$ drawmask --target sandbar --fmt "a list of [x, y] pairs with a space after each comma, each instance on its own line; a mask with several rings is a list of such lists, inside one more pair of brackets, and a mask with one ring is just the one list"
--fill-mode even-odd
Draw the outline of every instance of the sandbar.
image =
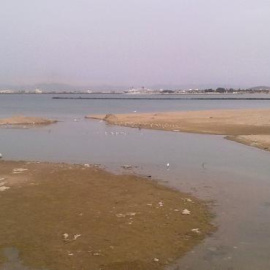
[[134, 175], [115, 175], [99, 168], [88, 164], [78, 165], [55, 163], [0, 161], [0, 184], [2, 188], [0, 192], [0, 268], [8, 263], [3, 251], [7, 248], [14, 248], [19, 251], [20, 260], [23, 264], [31, 269], [47, 269], [64, 270], [68, 269], [115, 270], [127, 269], [156, 270], [162, 269], [190, 250], [210, 233], [214, 230], [207, 204], [194, 198], [188, 194], [182, 193], [164, 186], [155, 181]]
[[[123, 114], [91, 115], [85, 117], [87, 118], [98, 119], [106, 121], [109, 124], [118, 125], [136, 128], [142, 128], [180, 132], [187, 132], [205, 134], [226, 135], [228, 139], [267, 150], [270, 148], [270, 123], [270, 109], [239, 109], [237, 110], [223, 110], [189, 111], [174, 112], [154, 113], [141, 113]], [[256, 143], [253, 142], [255, 138]], [[255, 135], [257, 137], [251, 137]]]
[[29, 126], [34, 125], [46, 125], [58, 122], [56, 120], [52, 120], [39, 117], [35, 117], [19, 116], [12, 116], [14, 117], [0, 119], [0, 125], [25, 125]]

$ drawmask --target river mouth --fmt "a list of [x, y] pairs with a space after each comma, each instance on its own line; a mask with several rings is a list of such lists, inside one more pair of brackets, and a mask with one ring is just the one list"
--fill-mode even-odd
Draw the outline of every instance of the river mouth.
[[[81, 119], [69, 119], [56, 125], [34, 129], [17, 130], [1, 129], [1, 152], [6, 160], [35, 160], [57, 162], [82, 163], [100, 164], [108, 170], [118, 173], [131, 173], [147, 175], [165, 182], [169, 186], [191, 193], [201, 198], [214, 202], [215, 223], [220, 229], [180, 260], [174, 268], [189, 269], [265, 269], [270, 268], [269, 257], [270, 244], [266, 240], [270, 233], [270, 228], [266, 225], [270, 223], [269, 192], [269, 153], [225, 140], [222, 136], [202, 135], [132, 129], [107, 125], [102, 122]], [[123, 169], [122, 165], [131, 165], [132, 169]], [[171, 164], [168, 170], [166, 163]]]

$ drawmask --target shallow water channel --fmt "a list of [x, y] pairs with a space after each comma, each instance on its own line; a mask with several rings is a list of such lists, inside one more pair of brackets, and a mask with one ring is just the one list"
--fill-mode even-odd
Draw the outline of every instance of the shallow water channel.
[[[270, 269], [270, 225], [270, 153], [265, 151], [250, 147], [226, 140], [221, 136], [216, 136], [134, 129], [107, 125], [104, 121], [88, 120], [83, 118], [61, 117], [63, 121], [53, 125], [36, 128], [0, 128], [0, 150], [5, 160], [24, 160], [99, 164], [103, 167], [116, 173], [125, 173], [129, 172], [151, 176], [174, 188], [191, 193], [203, 199], [211, 201], [212, 210], [215, 215], [214, 223], [218, 226], [218, 230], [169, 269], [190, 269], [231, 269], [243, 270], [252, 269]], [[25, 270], [18, 260], [17, 252], [13, 250], [14, 254], [9, 255], [11, 259], [10, 265], [0, 266], [0, 270]], [[121, 165], [132, 165], [132, 170], [124, 170]], [[168, 169], [166, 163], [170, 164]], [[12, 249], [7, 251], [12, 253]]]

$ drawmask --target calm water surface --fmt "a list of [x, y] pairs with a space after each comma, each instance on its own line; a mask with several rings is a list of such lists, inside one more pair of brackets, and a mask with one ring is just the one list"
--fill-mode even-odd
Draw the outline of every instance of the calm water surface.
[[[215, 222], [219, 227], [218, 231], [189, 253], [170, 269], [225, 269], [235, 270], [258, 269], [270, 269], [270, 169], [270, 153], [260, 150], [225, 140], [222, 136], [215, 136], [133, 129], [107, 125], [101, 121], [83, 119], [86, 114], [107, 113], [129, 113], [134, 111], [141, 112], [235, 108], [270, 108], [270, 101], [242, 101], [176, 100], [124, 100], [52, 100], [50, 95], [0, 95], [0, 116], [4, 117], [21, 114], [48, 117], [62, 121], [53, 125], [30, 129], [0, 128], [0, 151], [6, 160], [23, 160], [60, 161], [76, 163], [97, 163], [114, 172], [122, 173], [121, 165], [128, 164], [133, 166], [134, 173], [150, 175], [170, 186], [192, 193], [201, 198], [214, 201], [213, 211], [216, 215]], [[166, 163], [170, 163], [170, 169], [166, 168]]]

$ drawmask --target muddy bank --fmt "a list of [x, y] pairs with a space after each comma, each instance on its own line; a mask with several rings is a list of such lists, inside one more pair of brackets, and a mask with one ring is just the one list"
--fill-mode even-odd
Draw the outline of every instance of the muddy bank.
[[19, 251], [20, 261], [31, 269], [53, 269], [57, 270], [76, 269], [105, 269], [109, 270], [132, 269], [163, 269], [165, 265], [169, 264], [191, 249], [213, 230], [210, 220], [210, 216], [205, 204], [190, 196], [167, 188], [157, 183], [132, 175], [114, 175], [95, 167], [84, 165], [14, 162], [0, 161], [0, 202], [1, 206], [0, 217], [0, 269], [8, 260], [4, 252], [9, 248], [14, 248]]
[[239, 135], [237, 136], [226, 136], [226, 139], [241, 143], [246, 145], [256, 147], [265, 150], [270, 151], [270, 135]]
[[[137, 128], [143, 128], [159, 130], [175, 131], [221, 135], [229, 135], [229, 139], [267, 150], [270, 148], [270, 109], [260, 109], [244, 110], [222, 110], [200, 111], [175, 112], [157, 113], [148, 113], [138, 114], [140, 113], [127, 114], [86, 116], [86, 118], [101, 119], [111, 124]], [[256, 135], [256, 144], [251, 136]]]
[[16, 116], [8, 118], [0, 119], [0, 126], [3, 125], [25, 125], [29, 126], [34, 125], [47, 125], [52, 124], [57, 122], [56, 120], [52, 120], [38, 117], [17, 116]]

